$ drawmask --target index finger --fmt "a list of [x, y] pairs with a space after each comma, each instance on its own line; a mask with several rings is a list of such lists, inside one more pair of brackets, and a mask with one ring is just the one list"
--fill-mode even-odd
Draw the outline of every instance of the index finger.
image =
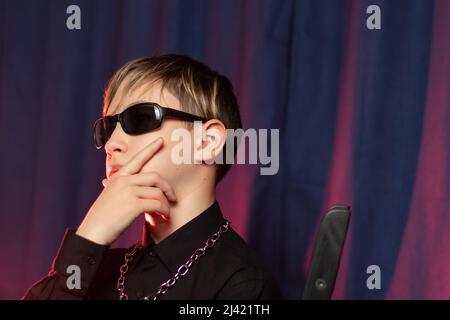
[[163, 139], [160, 137], [152, 142], [141, 150], [125, 165], [121, 169], [116, 172], [116, 175], [120, 176], [131, 175], [139, 172], [146, 163], [148, 161], [152, 158], [161, 147], [163, 143]]

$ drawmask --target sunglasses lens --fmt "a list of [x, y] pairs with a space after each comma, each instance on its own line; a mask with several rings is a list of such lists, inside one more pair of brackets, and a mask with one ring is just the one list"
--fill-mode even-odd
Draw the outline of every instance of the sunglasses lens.
[[95, 144], [98, 149], [104, 146], [109, 139], [113, 132], [115, 127], [115, 121], [109, 118], [101, 118], [103, 119], [99, 119], [95, 122], [94, 129], [94, 140]]
[[99, 119], [95, 122], [94, 127], [94, 139], [95, 145], [98, 149], [102, 147], [104, 144], [104, 138], [102, 138], [106, 135], [104, 133], [105, 131], [103, 125], [103, 120], [101, 119]]
[[[129, 108], [122, 113], [122, 123], [123, 129], [127, 134], [136, 135], [147, 133], [159, 127], [161, 122], [161, 116], [160, 111], [156, 106], [150, 105], [146, 105], [144, 106], [137, 106]], [[116, 126], [116, 121], [114, 117], [110, 116], [96, 120], [94, 126], [94, 141], [97, 148], [99, 149], [105, 145], [111, 136]]]
[[139, 106], [135, 107], [132, 107], [126, 110], [123, 115], [123, 120], [124, 130], [129, 134], [133, 135], [137, 135], [147, 133], [159, 127], [160, 123], [159, 117], [157, 117], [156, 112], [157, 111], [155, 107], [143, 106]]

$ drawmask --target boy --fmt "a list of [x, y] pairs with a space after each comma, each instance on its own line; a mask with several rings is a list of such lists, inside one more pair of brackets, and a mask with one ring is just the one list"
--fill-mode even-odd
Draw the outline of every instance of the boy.
[[[123, 66], [111, 79], [105, 93], [103, 115], [94, 125], [96, 147], [105, 147], [107, 179], [103, 180], [104, 189], [91, 207], [77, 230], [67, 230], [49, 274], [29, 289], [23, 299], [274, 299], [279, 297], [279, 292], [252, 251], [223, 217], [215, 197], [215, 186], [228, 170], [230, 165], [213, 163], [225, 147], [228, 129], [239, 129], [241, 124], [237, 101], [230, 81], [201, 63], [182, 55], [162, 55], [132, 61]], [[127, 249], [110, 249], [109, 247], [132, 222], [144, 212], [145, 218], [142, 241]], [[174, 159], [180, 143], [172, 138], [183, 130], [195, 141], [195, 125], [200, 125], [203, 134], [199, 142], [185, 145], [182, 153], [190, 160], [181, 164]], [[71, 278], [70, 267], [79, 271], [79, 282]]]

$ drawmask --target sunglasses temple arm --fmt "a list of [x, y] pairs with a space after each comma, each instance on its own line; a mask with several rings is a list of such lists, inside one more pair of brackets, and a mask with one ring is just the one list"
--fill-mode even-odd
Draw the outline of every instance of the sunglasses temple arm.
[[187, 113], [173, 109], [168, 108], [164, 108], [163, 111], [163, 115], [166, 116], [170, 116], [182, 119], [194, 121], [200, 121], [205, 122], [206, 120], [205, 118], [195, 115]]

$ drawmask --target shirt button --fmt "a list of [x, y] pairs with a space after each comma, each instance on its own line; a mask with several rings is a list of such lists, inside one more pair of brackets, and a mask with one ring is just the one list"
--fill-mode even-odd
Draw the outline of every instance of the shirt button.
[[93, 257], [89, 255], [87, 258], [88, 263], [91, 265], [97, 264], [96, 263], [96, 259]]
[[155, 250], [150, 250], [149, 254], [151, 257], [155, 257], [156, 255], [157, 254], [153, 251]]

